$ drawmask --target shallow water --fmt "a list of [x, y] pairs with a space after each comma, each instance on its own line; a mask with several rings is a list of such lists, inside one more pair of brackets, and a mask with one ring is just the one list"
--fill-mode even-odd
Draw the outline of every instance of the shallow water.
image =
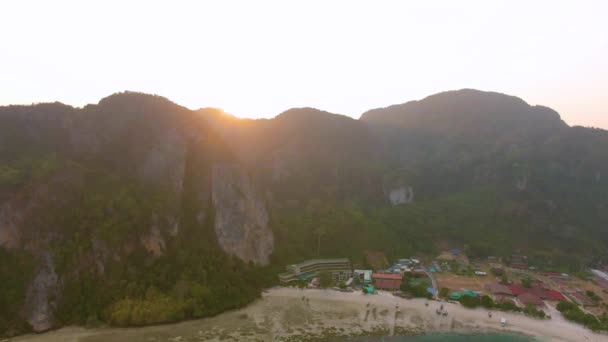
[[495, 334], [479, 334], [473, 335], [451, 334], [431, 334], [427, 335], [406, 337], [389, 337], [361, 338], [345, 340], [342, 342], [528, 342], [539, 341], [539, 340], [528, 337], [517, 335]]

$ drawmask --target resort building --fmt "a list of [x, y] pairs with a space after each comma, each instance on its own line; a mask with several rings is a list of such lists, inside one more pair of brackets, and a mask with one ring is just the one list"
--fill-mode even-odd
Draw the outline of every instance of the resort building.
[[533, 305], [531, 306], [540, 307], [544, 307], [545, 305], [543, 300], [539, 297], [531, 293], [523, 293], [519, 295], [518, 294], [517, 298], [520, 303], [524, 306]]
[[373, 278], [376, 288], [384, 290], [396, 290], [400, 289], [403, 277], [399, 274], [390, 274], [374, 273]]
[[372, 281], [372, 277], [373, 271], [371, 270], [354, 270], [353, 273], [354, 278], [356, 278], [360, 284], [370, 284]]
[[604, 280], [608, 281], [608, 275], [607, 273], [600, 270], [592, 269], [591, 272], [598, 277]]
[[488, 284], [486, 285], [486, 289], [492, 294], [495, 301], [500, 303], [504, 302], [513, 298], [513, 295], [511, 291], [508, 286], [498, 283], [491, 283], [493, 284]]
[[511, 258], [510, 267], [520, 269], [527, 269], [528, 267], [528, 257], [523, 255], [512, 255]]
[[318, 259], [308, 260], [301, 263], [288, 265], [286, 268], [287, 272], [279, 275], [280, 282], [288, 282], [302, 280], [307, 280], [321, 273], [327, 272], [331, 274], [333, 282], [341, 282], [346, 281], [352, 276], [351, 265], [349, 259], [343, 258], [338, 259]]

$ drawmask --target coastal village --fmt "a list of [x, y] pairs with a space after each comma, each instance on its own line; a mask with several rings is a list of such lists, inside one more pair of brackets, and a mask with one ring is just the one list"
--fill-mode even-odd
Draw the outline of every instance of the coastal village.
[[[311, 288], [328, 288], [345, 292], [360, 291], [367, 295], [373, 295], [381, 291], [386, 291], [397, 297], [407, 298], [420, 297], [443, 302], [459, 302], [468, 307], [480, 306], [497, 310], [512, 311], [519, 311], [538, 318], [550, 318], [561, 314], [558, 309], [559, 302], [570, 303], [578, 307], [585, 313], [599, 318], [605, 314], [608, 301], [608, 272], [604, 270], [590, 269], [586, 279], [564, 273], [543, 271], [528, 262], [528, 257], [524, 255], [513, 255], [507, 260], [495, 257], [489, 257], [484, 260], [471, 260], [459, 248], [445, 251], [434, 258], [428, 259], [413, 257], [398, 259], [390, 265], [381, 252], [366, 252], [368, 269], [353, 264], [347, 258], [331, 259], [314, 259], [286, 266], [286, 272], [279, 275], [281, 285]], [[448, 312], [438, 310], [437, 314], [447, 315]], [[484, 305], [484, 301], [491, 302], [492, 306]]]

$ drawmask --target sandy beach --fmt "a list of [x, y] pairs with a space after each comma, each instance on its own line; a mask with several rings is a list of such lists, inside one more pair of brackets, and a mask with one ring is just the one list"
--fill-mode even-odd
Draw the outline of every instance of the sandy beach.
[[[138, 328], [119, 329], [115, 328], [89, 329], [70, 327], [38, 335], [28, 335], [8, 340], [18, 342], [60, 342], [144, 341], [148, 342], [165, 341], [327, 341], [350, 336], [395, 336], [419, 334], [429, 332], [460, 332], [464, 333], [505, 332], [523, 334], [548, 341], [608, 341], [608, 335], [594, 333], [581, 326], [566, 321], [556, 315], [550, 320], [533, 319], [520, 314], [493, 312], [493, 317], [489, 318], [485, 309], [470, 310], [457, 304], [443, 303], [448, 316], [438, 316], [435, 311], [441, 303], [431, 300], [428, 307], [423, 299], [402, 299], [385, 292], [374, 295], [364, 295], [359, 292], [341, 292], [330, 290], [322, 290], [287, 288], [274, 288], [264, 293], [261, 299], [242, 309], [229, 312], [210, 318], [167, 325]], [[508, 322], [507, 327], [501, 327], [500, 320], [503, 316]]]

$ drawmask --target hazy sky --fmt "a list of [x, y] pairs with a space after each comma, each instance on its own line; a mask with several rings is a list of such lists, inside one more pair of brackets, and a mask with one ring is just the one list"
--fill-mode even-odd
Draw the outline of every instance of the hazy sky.
[[58, 101], [80, 106], [118, 91], [132, 90], [159, 94], [190, 108], [213, 106], [242, 117], [271, 117], [291, 107], [309, 106], [356, 117], [366, 110], [421, 98], [440, 91], [464, 88], [498, 91], [518, 96], [532, 104], [541, 104], [557, 109], [568, 123], [608, 128], [608, 0], [488, 1], [404, 1], [286, 1], [64, 1], [0, 0], [0, 104]]

